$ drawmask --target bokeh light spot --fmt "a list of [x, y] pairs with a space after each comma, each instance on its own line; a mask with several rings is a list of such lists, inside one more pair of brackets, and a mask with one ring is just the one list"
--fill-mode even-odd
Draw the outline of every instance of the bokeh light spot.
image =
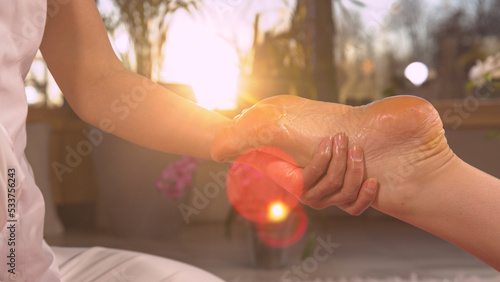
[[[256, 229], [258, 239], [265, 245], [275, 248], [280, 248], [292, 245], [301, 239], [307, 230], [308, 222], [307, 215], [294, 194], [301, 195], [303, 180], [301, 175], [295, 175], [292, 182], [281, 178], [291, 176], [286, 174], [290, 167], [285, 164], [293, 164], [293, 159], [283, 151], [270, 147], [261, 147], [258, 154], [242, 154], [231, 166], [227, 180], [227, 194], [232, 205], [239, 214], [253, 223]], [[286, 190], [260, 171], [264, 171], [284, 183], [290, 183]], [[244, 163], [250, 163], [258, 169]]]
[[426, 65], [420, 62], [413, 62], [407, 66], [404, 72], [406, 78], [412, 82], [415, 86], [419, 86], [423, 84], [428, 78], [429, 74], [429, 71]]
[[272, 222], [278, 222], [282, 221], [288, 217], [289, 211], [288, 207], [285, 205], [280, 201], [277, 201], [270, 204], [269, 209], [269, 220]]
[[307, 230], [308, 222], [307, 216], [301, 205], [297, 205], [288, 215], [285, 219], [279, 222], [261, 223], [256, 223], [257, 235], [260, 241], [268, 246], [276, 248], [281, 248], [293, 245], [301, 239]]
[[[260, 223], [275, 222], [280, 220], [274, 217], [275, 215], [279, 217], [285, 217], [286, 210], [290, 211], [296, 207], [298, 203], [297, 198], [281, 187], [271, 179], [252, 167], [248, 165], [240, 163], [233, 163], [229, 171], [227, 182], [227, 192], [229, 200], [239, 214], [251, 221]], [[280, 203], [281, 206], [275, 206], [276, 203]], [[269, 214], [272, 209], [273, 215]]]

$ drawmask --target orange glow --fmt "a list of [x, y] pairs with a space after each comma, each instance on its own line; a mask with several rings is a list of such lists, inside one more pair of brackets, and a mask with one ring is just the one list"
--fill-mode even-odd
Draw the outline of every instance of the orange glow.
[[165, 59], [161, 64], [158, 74], [153, 74], [154, 78], [158, 76], [161, 81], [187, 84], [192, 86], [197, 104], [211, 110], [231, 110], [236, 108], [240, 71], [237, 49], [223, 38], [209, 25], [204, 25], [194, 21], [187, 13], [179, 12], [172, 23], [167, 36], [168, 40], [162, 48]]
[[[279, 156], [283, 160], [294, 161], [286, 153], [274, 148], [266, 147], [259, 148], [260, 153], [254, 154], [252, 158], [249, 154], [242, 154], [232, 165], [228, 173], [226, 190], [231, 204], [240, 215], [254, 223], [257, 230], [257, 235], [260, 241], [268, 246], [275, 248], [280, 248], [292, 245], [299, 241], [306, 232], [308, 225], [307, 216], [295, 195], [301, 195], [303, 179], [300, 174], [295, 180], [296, 185], [290, 186], [285, 189], [257, 169], [244, 163], [249, 163], [270, 174], [282, 173], [283, 167], [279, 165], [271, 165], [265, 152]], [[263, 163], [269, 164], [262, 167]]]
[[281, 248], [293, 245], [303, 237], [308, 227], [308, 219], [303, 207], [299, 205], [289, 212], [287, 217], [282, 222], [260, 223], [256, 223], [257, 235], [261, 242], [271, 247], [277, 248]]
[[[227, 192], [229, 200], [239, 214], [251, 221], [260, 223], [279, 222], [287, 218], [289, 214], [298, 204], [297, 198], [277, 184], [271, 179], [251, 166], [236, 162], [230, 168], [227, 179]], [[299, 178], [298, 182], [301, 182]]]
[[272, 222], [278, 222], [284, 220], [288, 216], [289, 212], [289, 211], [286, 205], [284, 205], [282, 201], [278, 201], [271, 203], [269, 206], [269, 220]]

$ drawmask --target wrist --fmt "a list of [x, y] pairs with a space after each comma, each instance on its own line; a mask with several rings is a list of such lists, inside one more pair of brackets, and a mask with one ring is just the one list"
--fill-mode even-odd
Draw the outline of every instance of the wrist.
[[235, 121], [225, 118], [217, 122], [212, 125], [208, 130], [209, 134], [211, 135], [210, 138], [210, 143], [208, 149], [207, 155], [207, 159], [208, 159], [219, 162], [222, 161], [214, 156], [212, 152], [212, 145], [214, 142], [214, 140], [221, 136], [223, 136], [224, 132], [225, 132], [231, 128], [234, 122]]

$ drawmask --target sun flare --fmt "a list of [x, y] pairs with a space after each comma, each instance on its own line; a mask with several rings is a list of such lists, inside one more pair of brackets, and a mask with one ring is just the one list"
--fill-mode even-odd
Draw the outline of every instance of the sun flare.
[[269, 220], [272, 222], [278, 222], [283, 220], [287, 218], [289, 211], [287, 207], [284, 203], [280, 201], [272, 202], [269, 206]]
[[240, 70], [239, 69], [239, 58], [235, 47], [209, 28], [191, 20], [187, 16], [183, 17], [181, 13], [172, 24], [168, 34], [168, 39], [163, 49], [165, 59], [160, 69], [160, 76], [161, 81], [181, 83], [190, 85], [193, 89], [196, 102], [201, 106], [211, 110], [231, 110], [236, 108]]

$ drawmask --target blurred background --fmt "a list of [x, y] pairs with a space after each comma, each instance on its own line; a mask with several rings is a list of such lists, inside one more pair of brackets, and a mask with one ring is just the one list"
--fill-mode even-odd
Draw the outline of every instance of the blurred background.
[[[355, 105], [394, 95], [411, 93], [431, 100], [460, 99], [467, 95], [466, 87], [469, 71], [478, 59], [484, 60], [487, 56], [496, 54], [500, 49], [500, 2], [492, 0], [427, 0], [423, 1], [401, 0], [368, 1], [354, 0], [315, 1], [297, 0], [98, 0], [98, 4], [116, 53], [127, 67], [153, 80], [168, 84], [180, 94], [189, 95], [204, 107], [221, 110], [231, 110], [248, 106], [261, 99], [278, 94], [292, 94], [314, 99]], [[28, 97], [31, 104], [49, 107], [58, 107], [64, 104], [63, 98], [47, 72], [42, 58], [38, 57], [27, 81]], [[178, 89], [175, 84], [188, 85], [192, 90]], [[489, 98], [498, 97], [497, 92]]]

